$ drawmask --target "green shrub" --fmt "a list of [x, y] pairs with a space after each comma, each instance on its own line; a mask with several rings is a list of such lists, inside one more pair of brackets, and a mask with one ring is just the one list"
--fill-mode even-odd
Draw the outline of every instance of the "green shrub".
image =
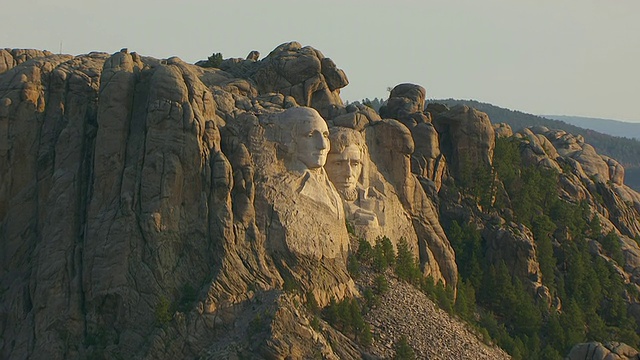
[[214, 53], [210, 56], [208, 58], [207, 62], [201, 65], [202, 67], [211, 68], [219, 68], [223, 60], [223, 58], [222, 54], [218, 52], [219, 53]]
[[388, 237], [384, 236], [384, 237], [378, 239], [374, 248], [373, 249], [373, 266], [375, 270], [381, 272], [387, 269], [391, 265], [395, 264], [395, 252], [392, 243]]
[[388, 282], [386, 278], [383, 274], [378, 274], [374, 279], [374, 290], [375, 294], [380, 295], [381, 295], [385, 293], [389, 290], [389, 287]]
[[358, 249], [356, 255], [357, 259], [363, 263], [371, 265], [370, 264], [372, 263], [374, 255], [374, 251], [370, 244], [367, 240], [360, 238], [358, 244]]
[[359, 278], [360, 272], [360, 264], [356, 256], [352, 255], [349, 255], [348, 259], [347, 268], [348, 271], [351, 276], [355, 279]]
[[623, 266], [625, 261], [624, 260], [624, 255], [621, 246], [619, 237], [612, 231], [604, 237], [600, 241], [604, 249], [608, 254], [618, 265]]
[[171, 304], [168, 299], [164, 297], [160, 297], [155, 309], [156, 320], [158, 324], [163, 325], [171, 321], [173, 317], [171, 311]]
[[415, 360], [416, 356], [414, 351], [412, 347], [408, 343], [407, 338], [403, 335], [394, 345], [395, 354], [393, 359], [398, 360]]
[[398, 252], [396, 260], [395, 271], [396, 275], [402, 280], [404, 280], [412, 284], [418, 284], [422, 276], [419, 266], [416, 260], [413, 255], [409, 250], [407, 241], [403, 238], [401, 238], [397, 246]]

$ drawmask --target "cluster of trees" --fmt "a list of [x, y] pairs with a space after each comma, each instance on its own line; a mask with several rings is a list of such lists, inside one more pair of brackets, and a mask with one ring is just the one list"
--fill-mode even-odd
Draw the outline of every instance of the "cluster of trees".
[[[498, 211], [509, 220], [526, 225], [532, 230], [536, 244], [543, 284], [548, 287], [557, 304], [549, 304], [539, 298], [518, 278], [511, 274], [504, 262], [491, 262], [486, 256], [486, 242], [474, 225], [453, 220], [445, 230], [455, 251], [460, 277], [456, 302], [453, 311], [478, 327], [481, 332], [493, 339], [515, 358], [539, 359], [560, 358], [579, 342], [618, 340], [635, 347], [640, 345], [637, 324], [627, 312], [626, 298], [638, 296], [632, 286], [627, 286], [616, 271], [614, 263], [589, 251], [589, 240], [594, 239], [600, 243], [605, 253], [617, 264], [623, 265], [624, 261], [620, 247], [620, 241], [614, 233], [602, 235], [599, 222], [590, 220], [587, 204], [573, 204], [560, 199], [557, 192], [560, 173], [531, 166], [524, 166], [520, 160], [519, 139], [497, 139], [494, 155], [494, 169], [472, 181], [463, 178], [458, 184], [466, 195], [486, 204], [485, 211]], [[557, 234], [564, 234], [562, 238], [557, 238]], [[496, 202], [489, 201], [493, 195]]]
[[223, 56], [222, 53], [218, 52], [219, 53], [214, 53], [210, 56], [208, 58], [206, 61], [200, 61], [196, 64], [202, 67], [209, 68], [219, 68], [223, 60]]
[[[363, 316], [380, 304], [380, 297], [390, 289], [385, 274], [389, 269], [393, 270], [398, 278], [424, 289], [429, 289], [429, 293], [436, 297], [439, 293], [441, 298], [446, 299], [443, 303], [450, 308], [453, 303], [453, 296], [451, 291], [446, 291], [443, 286], [435, 286], [432, 281], [423, 277], [418, 263], [411, 252], [408, 244], [405, 239], [401, 239], [397, 245], [397, 253], [388, 237], [384, 236], [378, 239], [373, 247], [366, 239], [359, 239], [357, 251], [349, 258], [348, 269], [352, 277], [359, 278], [363, 269], [374, 272], [375, 276], [372, 285], [364, 289], [362, 300], [348, 299], [338, 302], [332, 299], [330, 303], [323, 311], [324, 318], [331, 324], [364, 346], [370, 346], [372, 342], [371, 327], [363, 321]], [[415, 354], [405, 337], [401, 337], [394, 345], [395, 353], [394, 359], [415, 359]], [[312, 295], [307, 295], [308, 309], [310, 297], [312, 309], [314, 302]]]
[[380, 108], [386, 103], [386, 100], [377, 97], [372, 100], [368, 98], [365, 98], [359, 101], [355, 101], [351, 103], [348, 101], [346, 101], [346, 105], [353, 104], [359, 104], [367, 106], [373, 109], [377, 112], [379, 112]]

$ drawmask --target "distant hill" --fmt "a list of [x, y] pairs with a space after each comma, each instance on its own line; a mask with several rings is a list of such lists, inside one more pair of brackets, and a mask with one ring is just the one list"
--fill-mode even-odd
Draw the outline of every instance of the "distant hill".
[[636, 140], [640, 140], [640, 123], [633, 123], [607, 119], [559, 115], [543, 115], [546, 118], [563, 121], [567, 123], [587, 129], [594, 130], [609, 135], [630, 138], [635, 138]]
[[515, 132], [530, 126], [539, 125], [554, 129], [560, 129], [570, 133], [582, 135], [586, 142], [594, 146], [598, 153], [614, 158], [626, 168], [625, 184], [640, 192], [640, 141], [625, 137], [613, 136], [589, 129], [576, 126], [564, 121], [556, 120], [499, 107], [494, 105], [473, 100], [439, 99], [430, 99], [426, 102], [442, 103], [450, 107], [459, 104], [463, 104], [487, 113], [493, 123], [508, 123]]

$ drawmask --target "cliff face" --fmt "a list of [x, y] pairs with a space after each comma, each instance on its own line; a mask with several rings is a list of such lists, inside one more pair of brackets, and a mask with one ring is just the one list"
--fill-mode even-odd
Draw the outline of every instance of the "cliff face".
[[[455, 291], [458, 281], [457, 258], [441, 224], [441, 208], [449, 219], [462, 214], [470, 221], [482, 222], [476, 210], [468, 212], [452, 191], [440, 192], [447, 179], [463, 178], [464, 164], [490, 170], [496, 136], [487, 115], [465, 107], [424, 109], [425, 89], [406, 83], [395, 88], [381, 116], [368, 107], [342, 104], [339, 89], [349, 84], [344, 72], [318, 50], [294, 42], [281, 45], [260, 61], [254, 53], [246, 59], [226, 59], [218, 70], [184, 63], [178, 58], [158, 60], [126, 51], [69, 56], [36, 51], [0, 50], [0, 286], [0, 352], [3, 358], [139, 357], [144, 358], [226, 358], [232, 353], [251, 353], [278, 359], [290, 354], [308, 356], [315, 351], [327, 358], [358, 358], [363, 350], [354, 342], [326, 324], [318, 331], [298, 305], [312, 296], [320, 306], [358, 295], [361, 291], [347, 271], [347, 256], [355, 250], [355, 239], [361, 237], [373, 244], [379, 236], [387, 236], [396, 249], [402, 238], [419, 261], [422, 272]], [[621, 270], [627, 282], [639, 285], [640, 250], [632, 238], [640, 235], [640, 196], [622, 184], [623, 168], [612, 159], [601, 157], [580, 140], [545, 129], [531, 129], [516, 136], [528, 139], [527, 156], [532, 162], [560, 170], [571, 164], [563, 189], [566, 198], [592, 200], [597, 192], [605, 203], [592, 201], [592, 213], [600, 218], [603, 227], [621, 234], [627, 261]], [[505, 260], [515, 275], [526, 279], [551, 302], [540, 279], [535, 244], [528, 229], [493, 222], [482, 225], [494, 251], [492, 258]], [[345, 135], [329, 144], [329, 137], [342, 131]], [[333, 162], [335, 173], [323, 164]]]
[[[455, 262], [432, 256], [431, 243], [447, 244], [432, 204], [421, 194], [424, 204], [414, 205], [415, 193], [424, 194], [406, 165], [401, 175], [388, 180], [367, 157], [366, 184], [372, 195], [367, 214], [375, 222], [361, 223], [356, 213], [346, 213], [340, 197], [324, 173], [291, 167], [290, 129], [299, 126], [281, 114], [283, 109], [299, 105], [315, 107], [332, 125], [332, 119], [358, 129], [380, 117], [366, 109], [346, 109], [339, 97], [339, 89], [348, 83], [343, 72], [317, 50], [291, 42], [278, 47], [266, 59], [228, 60], [222, 65], [227, 71], [186, 64], [177, 58], [158, 60], [123, 51], [115, 54], [93, 53], [76, 57], [31, 51], [2, 51], [3, 66], [0, 81], [0, 200], [2, 262], [1, 285], [3, 297], [1, 316], [3, 357], [66, 358], [98, 353], [157, 357], [183, 351], [185, 356], [198, 356], [210, 345], [209, 337], [219, 335], [221, 327], [237, 323], [236, 315], [247, 303], [292, 283], [316, 298], [320, 305], [358, 293], [345, 267], [350, 245], [345, 222], [353, 221], [358, 229], [390, 237], [394, 244], [406, 234], [427, 272], [455, 287]], [[257, 351], [268, 353], [288, 352], [270, 342], [259, 342]], [[384, 148], [396, 157], [409, 160], [407, 149]], [[398, 199], [394, 186], [411, 183]], [[381, 234], [386, 224], [405, 230]], [[410, 218], [427, 210], [431, 218]]]

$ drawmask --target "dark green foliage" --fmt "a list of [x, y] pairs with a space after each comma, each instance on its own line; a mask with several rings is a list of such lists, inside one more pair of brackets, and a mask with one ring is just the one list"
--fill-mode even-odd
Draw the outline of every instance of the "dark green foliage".
[[473, 322], [476, 308], [476, 301], [475, 290], [471, 284], [464, 281], [459, 281], [458, 288], [457, 297], [455, 301], [454, 309], [455, 313], [463, 319]]
[[434, 292], [435, 300], [441, 309], [445, 310], [448, 314], [453, 314], [454, 295], [452, 287], [445, 287], [440, 281], [435, 287]]
[[398, 252], [396, 260], [395, 273], [400, 279], [416, 285], [420, 283], [422, 276], [418, 263], [409, 249], [407, 241], [403, 238], [401, 238], [397, 246]]
[[380, 272], [386, 270], [390, 266], [394, 264], [395, 260], [395, 253], [391, 242], [386, 236], [378, 239], [374, 248], [373, 249], [373, 266], [375, 270]]
[[268, 330], [272, 320], [273, 315], [267, 312], [261, 313], [256, 314], [253, 319], [249, 323], [248, 332], [250, 336], [261, 333]]
[[351, 223], [347, 220], [345, 220], [345, 224], [347, 229], [348, 234], [352, 235], [353, 236], [357, 236], [355, 232], [355, 229]]
[[371, 346], [373, 341], [373, 337], [370, 324], [364, 323], [362, 330], [358, 336], [358, 339], [359, 343], [365, 347], [367, 347]]
[[320, 322], [317, 316], [313, 316], [310, 322], [310, 326], [316, 331], [320, 329]]
[[334, 299], [331, 299], [329, 306], [325, 310], [327, 320], [335, 327], [344, 333], [350, 335], [361, 344], [368, 347], [372, 341], [370, 326], [364, 322], [362, 315], [362, 310], [360, 305], [356, 299], [345, 299], [337, 304]]
[[483, 208], [488, 209], [491, 205], [494, 189], [494, 176], [491, 167], [487, 164], [473, 162], [469, 156], [462, 156], [458, 161], [459, 163], [456, 181], [466, 195], [470, 196], [476, 200]]
[[207, 61], [201, 64], [199, 63], [201, 67], [210, 68], [219, 68], [223, 60], [223, 57], [221, 53], [214, 53], [210, 56], [209, 56]]
[[171, 321], [173, 317], [172, 314], [170, 301], [164, 297], [160, 297], [155, 309], [155, 314], [156, 320], [159, 325], [163, 325]]
[[594, 215], [589, 225], [590, 227], [590, 233], [591, 237], [596, 238], [600, 236], [602, 232], [602, 226], [599, 217], [596, 215]]
[[551, 237], [553, 232], [557, 227], [547, 215], [539, 215], [534, 217], [532, 230], [537, 247], [538, 260], [542, 274], [542, 281], [553, 293], [556, 289], [556, 273], [555, 275], [556, 264]]
[[461, 100], [448, 99], [444, 100], [434, 100], [432, 101], [450, 106], [458, 104], [464, 104], [484, 112], [488, 114], [493, 123], [505, 122], [511, 126], [514, 132], [518, 131], [526, 127], [537, 125], [545, 126], [551, 129], [561, 129], [566, 131], [571, 134], [580, 135], [584, 137], [586, 143], [593, 145], [599, 153], [616, 159], [621, 162], [624, 166], [636, 170], [640, 165], [640, 142], [636, 140], [626, 138], [607, 135], [594, 131], [574, 126], [562, 121], [555, 120], [498, 107], [493, 105], [472, 100]]
[[366, 288], [363, 293], [363, 297], [365, 301], [365, 305], [367, 310], [371, 309], [378, 306], [380, 302], [379, 294], [377, 294], [370, 288]]
[[374, 279], [374, 291], [377, 295], [381, 295], [386, 293], [389, 289], [389, 286], [385, 276], [382, 274], [378, 274]]
[[611, 258], [619, 264], [617, 265], [624, 266], [624, 255], [621, 246], [619, 237], [613, 232], [610, 233], [603, 237], [600, 241], [604, 249]]
[[[365, 106], [369, 107], [378, 112], [382, 106], [386, 103], [386, 100], [377, 97], [372, 100], [368, 98], [363, 99], [360, 101], [354, 101], [353, 104], [361, 104]], [[351, 104], [347, 101], [345, 105]]]
[[380, 246], [387, 262], [387, 264], [392, 265], [395, 263], [395, 258], [396, 256], [393, 245], [388, 237], [384, 236], [382, 238], [377, 241], [376, 247]]
[[394, 348], [395, 354], [393, 359], [398, 360], [412, 360], [416, 359], [415, 353], [412, 347], [408, 343], [407, 339], [404, 335], [394, 344]]
[[367, 240], [360, 238], [358, 244], [358, 249], [356, 254], [356, 258], [361, 262], [368, 265], [372, 264], [374, 253], [373, 249]]
[[348, 271], [351, 276], [355, 279], [359, 278], [360, 272], [360, 263], [357, 258], [357, 257], [353, 255], [349, 255], [348, 259], [347, 268]]
[[480, 232], [470, 225], [465, 223], [462, 228], [454, 219], [447, 231], [447, 235], [456, 254], [456, 260], [461, 278], [469, 282], [476, 288], [480, 287], [483, 275], [483, 270], [481, 264], [483, 261], [483, 251], [482, 238]]
[[[445, 230], [456, 255], [459, 272], [458, 295], [453, 310], [462, 318], [473, 323], [515, 358], [538, 359], [559, 358], [578, 342], [618, 340], [633, 346], [640, 344], [636, 323], [628, 313], [626, 298], [640, 295], [632, 294], [612, 265], [599, 256], [590, 253], [587, 237], [599, 239], [605, 252], [620, 265], [624, 260], [619, 239], [613, 234], [601, 236], [601, 224], [592, 216], [586, 203], [572, 203], [559, 198], [557, 188], [563, 174], [531, 166], [525, 166], [520, 159], [521, 140], [502, 138], [497, 140], [494, 155], [495, 185], [503, 187], [504, 191], [496, 191], [496, 199], [493, 208], [510, 220], [524, 224], [532, 230], [544, 285], [550, 289], [552, 297], [559, 297], [563, 312], [557, 313], [543, 302], [539, 302], [526, 279], [514, 277], [503, 262], [485, 258], [485, 241], [475, 226], [466, 222], [462, 224], [452, 219]], [[447, 297], [443, 287], [424, 280], [421, 287], [447, 310]], [[459, 187], [467, 186], [464, 195], [480, 201], [482, 193], [472, 189], [482, 182], [462, 175]]]

